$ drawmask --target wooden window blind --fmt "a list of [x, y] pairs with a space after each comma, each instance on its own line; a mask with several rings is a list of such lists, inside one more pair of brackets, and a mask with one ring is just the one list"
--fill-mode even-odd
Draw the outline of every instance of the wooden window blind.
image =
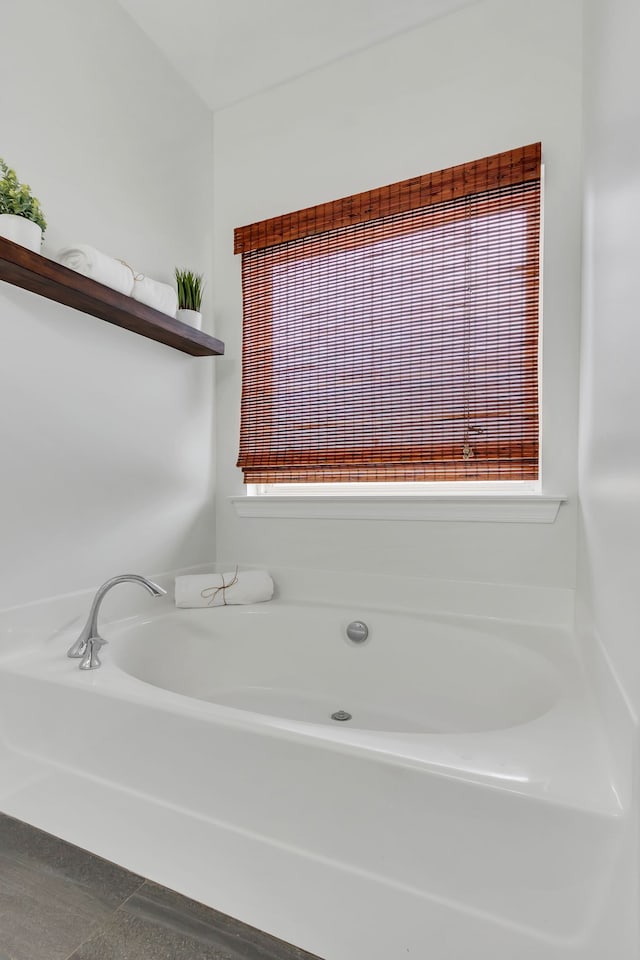
[[538, 478], [538, 332], [541, 147], [539, 143], [237, 229], [234, 250], [242, 255], [243, 305], [243, 378], [239, 464], [248, 483], [498, 480], [529, 480]]

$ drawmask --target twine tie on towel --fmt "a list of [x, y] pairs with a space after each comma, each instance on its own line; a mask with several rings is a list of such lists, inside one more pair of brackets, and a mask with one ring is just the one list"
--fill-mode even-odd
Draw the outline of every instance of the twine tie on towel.
[[227, 606], [226, 594], [226, 590], [235, 585], [238, 581], [238, 569], [236, 565], [233, 579], [227, 584], [224, 581], [224, 574], [221, 573], [222, 585], [218, 587], [208, 587], [201, 591], [202, 598], [208, 601], [208, 607], [213, 605], [218, 594], [222, 591], [223, 604]]
[[120, 258], [118, 261], [124, 266], [130, 270], [133, 278], [134, 283], [139, 282], [145, 279], [145, 276], [141, 274], [137, 274], [130, 265], [130, 264]]

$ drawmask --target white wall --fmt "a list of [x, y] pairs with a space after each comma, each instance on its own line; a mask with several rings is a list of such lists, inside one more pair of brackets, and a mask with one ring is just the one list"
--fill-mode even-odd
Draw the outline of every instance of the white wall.
[[[191, 358], [170, 348], [0, 283], [0, 607], [93, 585], [122, 571], [156, 572], [206, 561], [213, 555], [211, 369], [216, 360]], [[174, 265], [210, 271], [212, 121], [210, 114], [113, 0], [96, 4], [75, 0], [5, 0], [2, 5], [2, 35], [21, 42], [3, 42], [0, 61], [1, 153], [38, 195], [50, 223], [47, 239], [52, 250], [67, 242], [86, 241], [160, 279], [171, 280]]]
[[[226, 341], [228, 354], [218, 373], [218, 559], [252, 564], [385, 572], [441, 578], [574, 587], [575, 576], [577, 417], [580, 274], [580, 228], [581, 0], [488, 0], [346, 58], [215, 114], [215, 293], [219, 335]], [[542, 139], [546, 169], [544, 310], [544, 382], [543, 449], [545, 489], [570, 496], [555, 525], [237, 519], [226, 497], [242, 493], [242, 476], [236, 468], [241, 372], [241, 302], [240, 261], [232, 255], [234, 227], [525, 144]]]
[[609, 734], [618, 789], [627, 807], [624, 847], [628, 852], [620, 873], [618, 903], [623, 915], [615, 922], [619, 956], [637, 956], [640, 937], [638, 922], [639, 873], [638, 800], [640, 761], [637, 724], [640, 711], [640, 597], [638, 551], [640, 540], [640, 381], [638, 370], [640, 343], [636, 287], [640, 257], [640, 116], [637, 38], [640, 34], [640, 8], [635, 0], [585, 0], [584, 169], [585, 203], [584, 230], [584, 300], [582, 341], [579, 452], [579, 493], [577, 621], [579, 636]]
[[636, 51], [640, 27], [640, 7], [635, 0], [610, 0], [605, 4], [590, 0], [586, 3], [585, 92], [585, 291], [581, 402], [580, 457], [580, 492], [581, 506], [579, 600], [582, 629], [601, 643], [636, 714], [640, 711], [640, 565], [637, 560], [640, 541], [640, 335], [637, 282], [640, 259], [640, 67]]

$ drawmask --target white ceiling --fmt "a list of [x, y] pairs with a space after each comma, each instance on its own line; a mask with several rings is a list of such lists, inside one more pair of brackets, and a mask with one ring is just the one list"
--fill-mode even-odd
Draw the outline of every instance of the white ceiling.
[[178, 0], [119, 0], [124, 8], [212, 109], [218, 109], [300, 75], [432, 19], [478, 0]]

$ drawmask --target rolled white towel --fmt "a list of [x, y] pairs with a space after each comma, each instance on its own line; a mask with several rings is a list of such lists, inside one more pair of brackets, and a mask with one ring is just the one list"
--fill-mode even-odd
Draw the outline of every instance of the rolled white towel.
[[132, 293], [134, 299], [170, 316], [175, 317], [178, 306], [177, 291], [171, 286], [149, 278], [136, 275]]
[[131, 295], [134, 284], [134, 272], [128, 265], [107, 255], [88, 245], [78, 244], [60, 249], [56, 255], [59, 263], [115, 290], [126, 295]]
[[175, 603], [177, 607], [185, 608], [192, 607], [217, 607], [227, 605], [242, 605], [268, 601], [273, 597], [274, 583], [267, 571], [234, 571], [221, 574], [189, 575], [175, 577]]

